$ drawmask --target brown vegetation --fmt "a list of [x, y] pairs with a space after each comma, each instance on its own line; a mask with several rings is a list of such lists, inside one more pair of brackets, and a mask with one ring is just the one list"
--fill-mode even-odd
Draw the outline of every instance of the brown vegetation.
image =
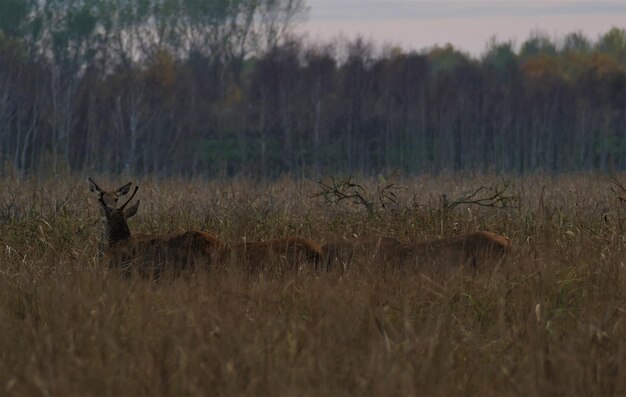
[[[508, 192], [518, 197], [518, 206], [503, 208], [463, 205], [441, 212], [440, 194], [455, 198], [497, 180], [493, 176], [441, 175], [393, 180], [398, 188], [396, 205], [374, 208], [371, 215], [362, 205], [344, 201], [332, 206], [316, 195], [319, 186], [308, 181], [285, 178], [266, 183], [243, 179], [216, 181], [141, 178], [141, 210], [128, 221], [134, 233], [161, 236], [184, 230], [204, 230], [226, 241], [264, 241], [294, 236], [326, 242], [345, 236], [383, 235], [401, 242], [422, 242], [486, 229], [510, 238], [514, 248], [502, 263], [484, 272], [441, 272], [438, 266], [383, 266], [377, 257], [355, 256], [348, 270], [312, 271], [285, 268], [279, 272], [270, 267], [253, 274], [239, 267], [220, 268], [186, 277], [163, 277], [157, 285], [139, 276], [117, 277], [97, 260], [100, 213], [84, 183], [84, 177], [3, 179], [0, 197], [0, 394], [11, 396], [36, 395], [370, 395], [626, 395], [626, 209], [611, 189], [611, 179], [601, 175], [536, 176], [512, 179]], [[374, 192], [381, 179], [357, 180], [367, 192]], [[128, 177], [99, 178], [103, 186], [114, 186]], [[626, 175], [615, 175], [622, 184]]]
[[394, 238], [378, 235], [365, 235], [367, 236], [338, 239], [327, 242], [322, 246], [322, 252], [323, 262], [328, 269], [341, 265], [345, 271], [355, 259], [372, 260], [384, 264], [391, 260], [400, 261], [406, 260], [405, 251], [403, 248], [405, 244]]

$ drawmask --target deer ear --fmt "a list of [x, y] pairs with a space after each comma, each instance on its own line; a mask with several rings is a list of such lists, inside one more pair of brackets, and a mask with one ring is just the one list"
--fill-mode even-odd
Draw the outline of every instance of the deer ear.
[[118, 197], [125, 195], [128, 193], [132, 184], [132, 181], [128, 183], [121, 187], [116, 190], [115, 195]]
[[135, 204], [130, 207], [126, 208], [124, 211], [124, 215], [126, 219], [127, 219], [135, 215], [137, 212], [140, 202], [140, 200], [138, 200]]
[[96, 193], [102, 193], [102, 191], [92, 178], [88, 177], [88, 182], [90, 191]]

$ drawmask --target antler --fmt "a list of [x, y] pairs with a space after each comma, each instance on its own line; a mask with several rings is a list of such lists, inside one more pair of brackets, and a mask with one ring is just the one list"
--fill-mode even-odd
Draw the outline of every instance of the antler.
[[[111, 213], [112, 209], [104, 202], [103, 196], [101, 193], [98, 198], [99, 201], [101, 205], [105, 211], [108, 217]], [[119, 206], [119, 210], [123, 210], [126, 206], [134, 197], [138, 190], [138, 186], [136, 186], [133, 192], [133, 193], [127, 201], [120, 207]]]
[[138, 190], [138, 186], [135, 186], [135, 188], [132, 194], [128, 200], [118, 209], [123, 210], [126, 206], [134, 197]]
[[93, 185], [98, 192], [102, 192], [102, 190], [91, 177], [89, 177], [87, 178], [90, 183], [93, 184]]

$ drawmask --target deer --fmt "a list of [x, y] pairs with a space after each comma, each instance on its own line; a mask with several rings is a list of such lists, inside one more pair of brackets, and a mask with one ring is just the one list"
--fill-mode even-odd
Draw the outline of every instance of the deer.
[[455, 236], [416, 243], [403, 242], [394, 238], [377, 235], [360, 238], [337, 240], [328, 242], [322, 246], [322, 255], [323, 261], [329, 270], [337, 262], [341, 262], [345, 269], [355, 256], [365, 256], [383, 263], [392, 262], [400, 264], [409, 261], [428, 261], [438, 264], [444, 263], [462, 266], [468, 266], [475, 271], [484, 269], [486, 263], [503, 258], [511, 249], [511, 244], [509, 238], [487, 231], [476, 231]]
[[468, 266], [471, 270], [476, 271], [485, 270], [486, 263], [497, 263], [511, 251], [511, 242], [507, 237], [487, 231], [477, 231], [430, 241], [422, 242], [408, 246], [408, 254], [414, 257], [426, 257], [429, 259], [439, 259], [464, 266]]
[[[97, 183], [90, 177], [87, 177], [90, 191], [95, 194], [99, 199], [101, 196], [106, 205], [112, 208], [117, 208], [117, 205], [119, 198], [125, 195], [129, 192], [132, 185], [132, 181], [115, 190], [111, 191], [105, 190], [99, 187]], [[106, 244], [104, 227], [102, 230], [98, 247], [98, 258], [102, 258]], [[101, 221], [104, 225], [106, 221], [105, 212], [101, 209]]]
[[263, 265], [275, 258], [281, 258], [287, 261], [289, 265], [296, 266], [301, 262], [305, 261], [311, 264], [317, 269], [320, 264], [322, 255], [320, 246], [315, 242], [299, 237], [287, 237], [285, 238], [254, 242], [243, 242], [230, 245], [230, 259], [231, 263], [242, 264], [252, 271], [262, 269]]
[[175, 275], [188, 271], [192, 271], [199, 265], [208, 268], [220, 261], [224, 252], [224, 245], [220, 239], [208, 233], [196, 230], [162, 235], [132, 235], [128, 226], [128, 219], [132, 217], [137, 213], [140, 201], [127, 208], [137, 192], [139, 186], [135, 186], [133, 193], [127, 201], [118, 208], [111, 207], [105, 201], [102, 194], [98, 199], [105, 218], [104, 229], [105, 248], [104, 253], [104, 262], [110, 270], [119, 270], [124, 276], [129, 276], [135, 271], [145, 277], [152, 277], [157, 280], [167, 271]]

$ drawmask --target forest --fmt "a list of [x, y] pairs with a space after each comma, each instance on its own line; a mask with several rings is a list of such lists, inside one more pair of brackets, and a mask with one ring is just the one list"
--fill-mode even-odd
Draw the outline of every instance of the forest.
[[626, 170], [626, 29], [609, 25], [602, 36], [592, 39], [577, 31], [556, 39], [541, 32], [532, 32], [523, 43], [490, 41], [478, 58], [448, 44], [410, 52], [391, 46], [379, 46], [362, 39], [315, 43], [293, 33], [307, 11], [303, 0], [225, 0], [206, 2], [179, 0], [140, 0], [124, 2], [113, 0], [0, 0], [0, 174], [56, 174], [77, 171], [167, 175], [232, 176], [324, 175], [338, 173], [374, 174], [388, 169], [410, 174], [464, 170], [521, 174], [534, 172], [607, 171]]

